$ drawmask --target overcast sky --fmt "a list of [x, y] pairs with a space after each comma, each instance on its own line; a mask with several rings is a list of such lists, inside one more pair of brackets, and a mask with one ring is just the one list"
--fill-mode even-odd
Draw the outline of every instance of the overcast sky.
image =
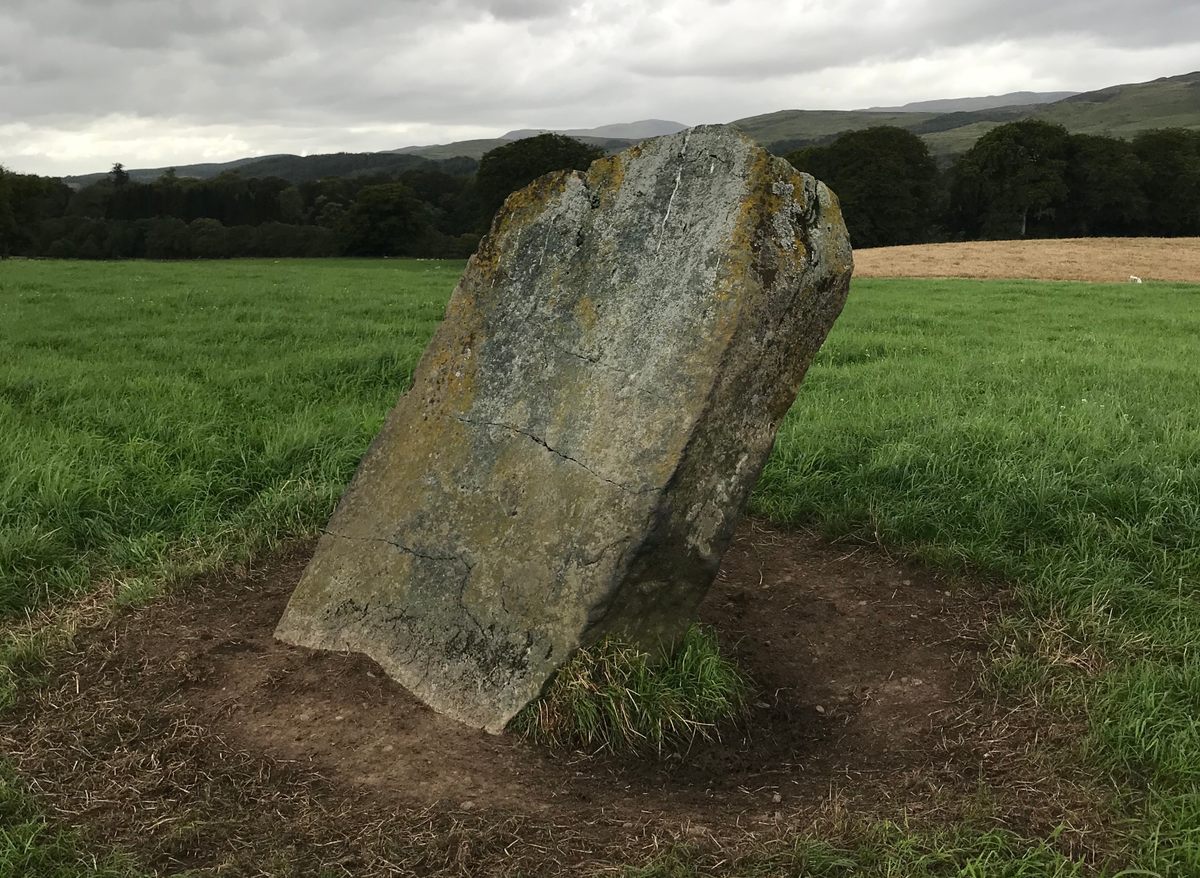
[[367, 151], [492, 136], [520, 127], [582, 127], [647, 118], [717, 123], [780, 109], [843, 109], [1023, 90], [1086, 90], [1200, 69], [1200, 3], [1195, 0], [803, 0], [327, 0], [0, 0], [0, 164], [16, 171], [58, 174], [105, 170], [118, 160], [130, 167], [158, 167], [281, 152]]

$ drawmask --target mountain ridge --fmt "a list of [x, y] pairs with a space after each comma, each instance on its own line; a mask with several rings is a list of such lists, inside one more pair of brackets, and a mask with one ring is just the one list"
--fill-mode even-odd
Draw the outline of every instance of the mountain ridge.
[[778, 154], [806, 146], [828, 143], [844, 132], [884, 124], [895, 125], [922, 136], [936, 158], [946, 160], [967, 150], [981, 136], [996, 125], [1027, 118], [1035, 118], [1064, 125], [1071, 132], [1130, 138], [1143, 131], [1168, 127], [1200, 128], [1200, 71], [1136, 83], [1127, 83], [1076, 94], [1052, 103], [1009, 106], [953, 113], [783, 110], [737, 120], [732, 123]]
[[558, 129], [519, 129], [502, 134], [500, 139], [509, 140], [516, 140], [548, 133], [554, 133], [574, 137], [586, 137], [606, 139], [615, 139], [638, 140], [677, 133], [690, 126], [670, 120], [646, 119], [628, 123], [613, 123], [590, 128]]
[[[1014, 92], [1004, 95], [916, 102], [893, 108], [881, 107], [862, 110], [781, 110], [729, 122], [777, 153], [829, 142], [848, 131], [880, 125], [895, 125], [923, 137], [934, 155], [944, 161], [967, 150], [979, 136], [997, 125], [1026, 118], [1037, 118], [1064, 125], [1071, 132], [1130, 138], [1145, 130], [1169, 127], [1200, 129], [1200, 70], [1143, 82], [1121, 84], [1081, 93]], [[316, 178], [322, 168], [354, 167], [327, 176], [387, 173], [423, 165], [421, 160], [437, 164], [458, 160], [447, 172], [468, 173], [466, 162], [479, 159], [487, 150], [552, 130], [572, 136], [612, 153], [657, 133], [618, 138], [613, 132], [631, 134], [684, 125], [670, 120], [646, 119], [627, 123], [615, 123], [584, 129], [518, 129], [497, 137], [422, 146], [411, 146], [373, 153], [337, 153], [303, 157], [284, 154], [237, 159], [229, 162], [175, 166], [179, 176], [208, 178], [233, 169], [248, 176], [261, 175], [273, 165], [287, 165], [293, 182]], [[167, 168], [126, 170], [134, 180], [157, 179]], [[62, 177], [70, 185], [81, 186], [103, 177], [105, 172]], [[931, 105], [964, 106], [964, 102], [977, 102], [975, 108], [938, 111], [918, 108]], [[990, 106], [989, 101], [1015, 97], [1028, 102]], [[1031, 99], [1066, 94], [1058, 100], [1036, 102]]]
[[1056, 102], [1079, 94], [1079, 92], [1064, 91], [1050, 92], [1017, 91], [999, 95], [916, 101], [897, 106], [866, 107], [863, 112], [924, 112], [947, 113], [977, 111], [1008, 107], [1026, 106]]

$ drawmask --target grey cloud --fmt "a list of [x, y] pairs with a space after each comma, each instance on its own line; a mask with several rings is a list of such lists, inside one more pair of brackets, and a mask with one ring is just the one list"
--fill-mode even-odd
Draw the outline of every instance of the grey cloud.
[[[0, 130], [0, 164], [12, 163], [2, 150], [27, 155], [37, 140], [71, 139], [114, 116], [159, 122], [145, 134], [167, 144], [184, 127], [253, 134], [262, 150], [313, 148], [388, 148], [387, 131], [420, 131], [435, 139], [452, 139], [450, 131], [538, 126], [583, 126], [650, 116], [717, 122], [789, 106], [854, 106], [960, 94], [982, 82], [990, 89], [1097, 87], [1111, 63], [1098, 61], [1095, 53], [1119, 53], [1123, 59], [1178, 57], [1200, 38], [1200, 4], [1147, 0], [1136, 6], [1125, 0], [1015, 0], [1009, 3], [914, 1], [901, 6], [876, 0], [772, 2], [761, 0], [399, 0], [5, 0], [0, 10]], [[1012, 62], [1006, 79], [982, 69], [961, 70], [962, 51], [1004, 45]], [[898, 77], [923, 86], [933, 82], [938, 92], [907, 93]], [[1143, 66], [1145, 78], [1185, 71]], [[960, 67], [930, 74], [930, 65], [951, 64], [956, 51]], [[1092, 81], [1075, 81], [1074, 70]]]
[[492, 2], [477, 4], [477, 8], [482, 8], [498, 19], [520, 21], [560, 17], [565, 11], [568, 5], [554, 0], [492, 0]]
[[[697, 28], [678, 41], [634, 61], [634, 69], [648, 76], [719, 76], [750, 80], [781, 74], [811, 72], [848, 63], [921, 58], [938, 49], [1021, 40], [1040, 42], [1066, 35], [1091, 40], [1112, 49], [1191, 44], [1200, 39], [1200, 4], [1182, 4], [1168, 0], [1146, 0], [1136, 5], [1123, 0], [1100, 0], [1096, 2], [1052, 3], [1041, 0], [1013, 0], [1004, 4], [978, 1], [953, 3], [931, 2], [911, 3], [886, 15], [877, 13], [877, 3], [857, 1], [841, 5], [842, 16], [826, 22], [804, 13], [790, 22], [783, 16], [732, 21], [733, 31], [726, 27]], [[1047, 52], [1047, 63], [1069, 68], [1071, 59]], [[711, 2], [704, 5], [729, 12], [736, 3]]]

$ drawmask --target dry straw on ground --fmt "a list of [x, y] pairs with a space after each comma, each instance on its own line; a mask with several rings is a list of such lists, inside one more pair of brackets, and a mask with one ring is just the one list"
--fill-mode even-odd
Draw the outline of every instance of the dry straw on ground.
[[967, 242], [875, 248], [855, 251], [855, 277], [927, 277], [1006, 278], [1111, 282], [1131, 282], [1131, 276], [1146, 281], [1200, 282], [1200, 238], [1089, 238], [1077, 239]]
[[1080, 730], [1035, 706], [1002, 705], [975, 684], [985, 649], [982, 627], [999, 609], [979, 585], [897, 562], [867, 547], [839, 546], [751, 519], [745, 524], [700, 615], [721, 632], [758, 685], [749, 735], [698, 743], [678, 763], [550, 754], [507, 737], [488, 736], [429, 712], [358, 657], [296, 650], [273, 639], [273, 626], [311, 551], [311, 542], [247, 568], [203, 577], [162, 600], [81, 632], [0, 724], [0, 748], [53, 817], [162, 871], [199, 869], [234, 875], [300, 876], [321, 862], [333, 876], [619, 874], [621, 863], [642, 862], [679, 843], [697, 847], [717, 861], [783, 852], [799, 833], [813, 831], [835, 843], [852, 845], [858, 823], [887, 819], [924, 831], [971, 820], [1039, 837], [1056, 830], [1059, 848], [1088, 862], [1104, 861], [1110, 836], [1100, 792], [1054, 757]]

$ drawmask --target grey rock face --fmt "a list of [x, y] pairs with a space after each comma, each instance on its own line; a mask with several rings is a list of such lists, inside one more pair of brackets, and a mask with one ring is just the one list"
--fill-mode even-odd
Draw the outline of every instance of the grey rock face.
[[281, 640], [308, 647], [363, 652], [437, 711], [498, 733], [579, 646], [614, 632], [653, 648], [669, 642], [692, 621], [804, 374], [844, 303], [853, 261], [837, 201], [823, 185], [768, 154], [733, 129], [713, 126], [661, 138], [595, 162], [588, 171], [547, 175], [509, 198], [468, 266], [414, 375], [413, 387], [393, 409], [343, 497], [276, 631]]

